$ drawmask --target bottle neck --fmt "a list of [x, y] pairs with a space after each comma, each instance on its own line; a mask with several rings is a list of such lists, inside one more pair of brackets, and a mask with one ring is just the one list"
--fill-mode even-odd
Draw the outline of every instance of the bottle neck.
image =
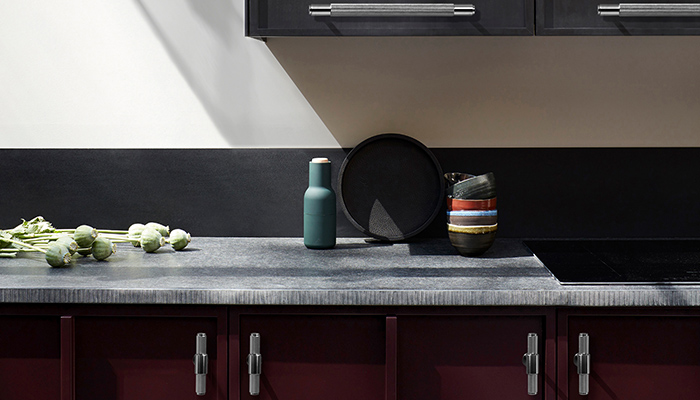
[[309, 186], [318, 186], [330, 188], [331, 186], [331, 163], [309, 163]]

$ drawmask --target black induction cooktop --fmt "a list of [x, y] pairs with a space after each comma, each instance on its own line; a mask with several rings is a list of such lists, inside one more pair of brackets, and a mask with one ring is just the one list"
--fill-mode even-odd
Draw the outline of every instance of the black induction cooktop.
[[583, 240], [528, 240], [522, 241], [562, 284], [653, 284], [700, 283], [700, 239], [619, 239], [601, 240], [585, 239]]

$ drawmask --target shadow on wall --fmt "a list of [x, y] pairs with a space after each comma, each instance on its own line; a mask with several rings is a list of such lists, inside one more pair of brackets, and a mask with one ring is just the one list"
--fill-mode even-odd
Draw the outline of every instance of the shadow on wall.
[[194, 93], [201, 102], [220, 133], [232, 147], [338, 147], [338, 144], [263, 42], [244, 37], [244, 2], [227, 0], [179, 0], [166, 2], [151, 0], [135, 0], [170, 56]]

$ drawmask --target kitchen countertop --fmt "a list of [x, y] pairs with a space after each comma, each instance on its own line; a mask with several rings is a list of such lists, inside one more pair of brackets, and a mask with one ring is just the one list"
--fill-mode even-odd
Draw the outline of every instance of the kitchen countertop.
[[517, 239], [498, 239], [490, 250], [481, 257], [471, 258], [459, 256], [446, 239], [438, 239], [389, 244], [367, 242], [362, 238], [340, 238], [334, 250], [309, 250], [304, 247], [302, 238], [217, 238], [195, 237], [188, 248], [180, 252], [164, 248], [151, 255], [128, 244], [119, 244], [117, 253], [105, 261], [99, 262], [91, 258], [76, 257], [69, 268], [50, 268], [41, 254], [23, 254], [14, 259], [0, 258], [0, 302], [15, 303], [167, 304], [346, 305], [437, 305], [596, 306], [700, 306], [700, 285], [561, 285], [537, 259]]

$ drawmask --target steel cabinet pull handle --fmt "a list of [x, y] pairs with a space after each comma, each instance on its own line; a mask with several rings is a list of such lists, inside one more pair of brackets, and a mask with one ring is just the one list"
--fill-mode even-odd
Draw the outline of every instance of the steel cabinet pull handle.
[[527, 385], [528, 395], [536, 395], [538, 391], [539, 358], [538, 349], [538, 335], [535, 333], [529, 333], [527, 339], [527, 353], [524, 354], [522, 362], [525, 366], [528, 377], [528, 387]]
[[260, 389], [260, 379], [262, 358], [260, 352], [260, 333], [252, 333], [250, 336], [250, 352], [247, 359], [249, 378], [249, 391], [250, 395], [255, 396], [259, 395]]
[[206, 393], [206, 376], [208, 372], [208, 366], [207, 343], [206, 345], [207, 335], [204, 333], [198, 333], [196, 337], [196, 353], [193, 358], [196, 376], [195, 389], [196, 394], [203, 397]]
[[577, 372], [579, 376], [579, 395], [588, 395], [589, 391], [589, 376], [591, 368], [590, 365], [590, 359], [589, 336], [587, 333], [579, 333], [579, 352], [574, 355], [574, 363], [577, 367]]
[[474, 5], [468, 4], [438, 3], [332, 3], [330, 4], [313, 4], [309, 6], [309, 15], [316, 17], [448, 17], [473, 16], [476, 11]]
[[620, 3], [618, 4], [600, 4], [598, 7], [598, 15], [605, 17], [611, 16], [614, 17], [700, 17], [700, 3]]

